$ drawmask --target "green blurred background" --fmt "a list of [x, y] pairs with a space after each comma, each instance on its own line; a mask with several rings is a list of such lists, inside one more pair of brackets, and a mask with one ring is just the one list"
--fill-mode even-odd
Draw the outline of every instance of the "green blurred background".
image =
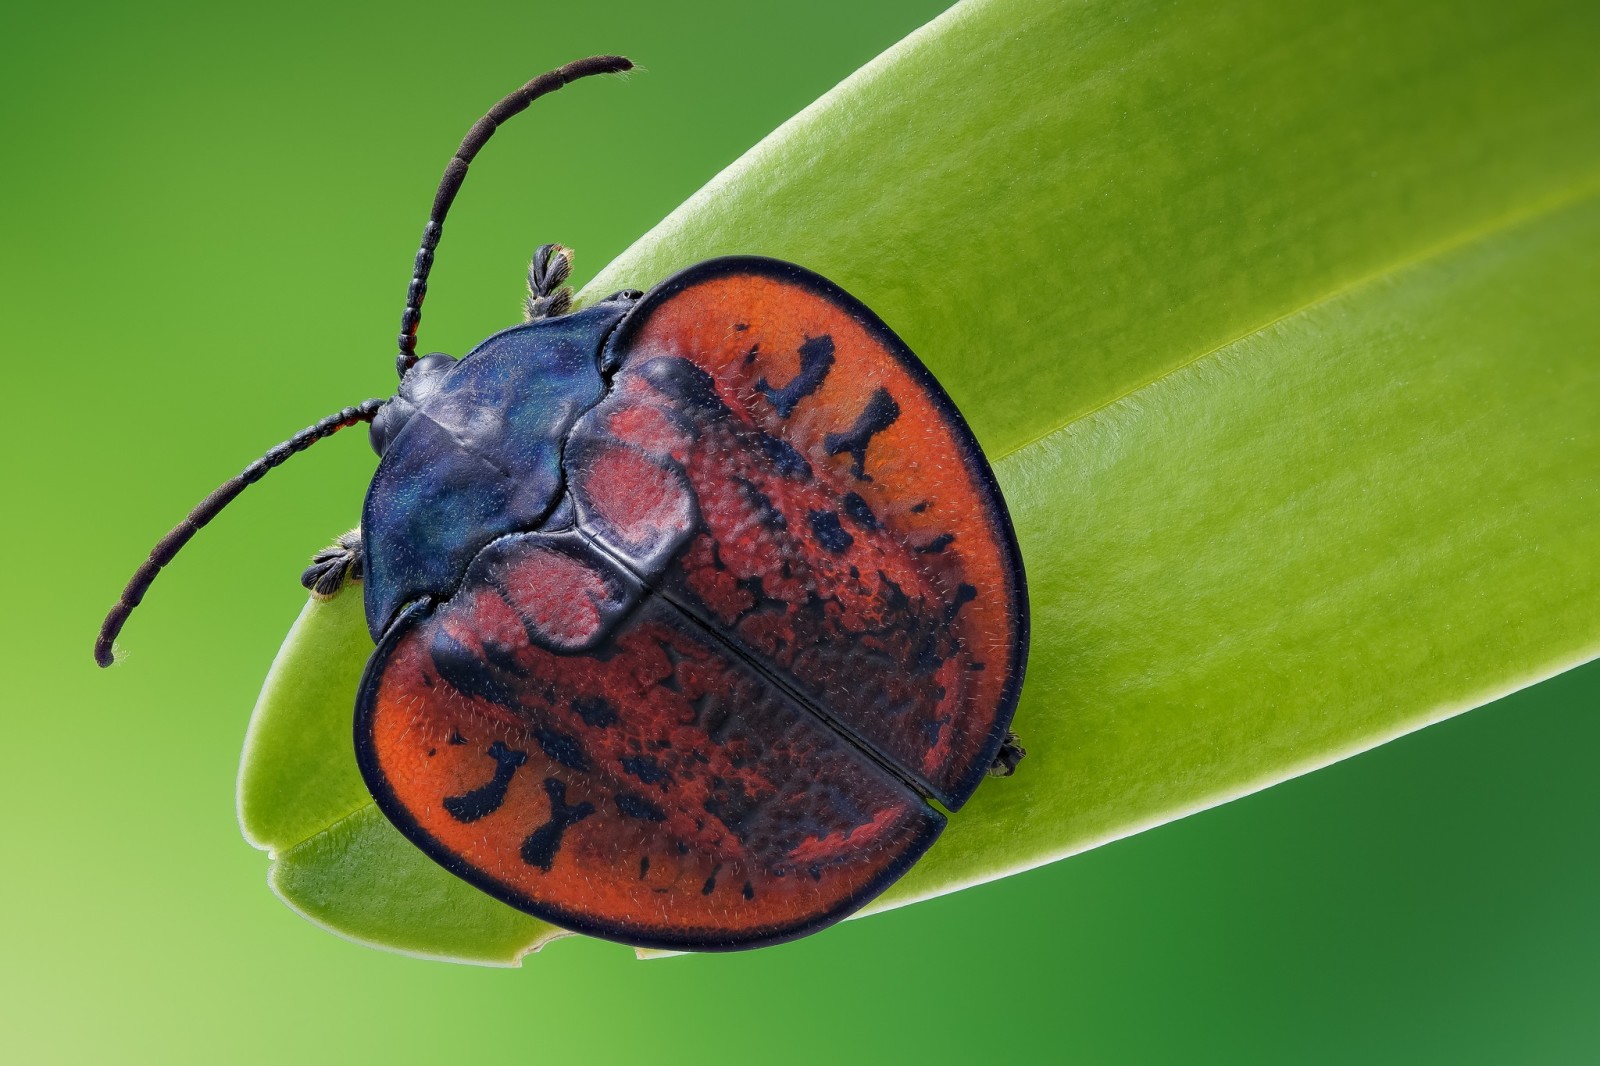
[[594, 5], [501, 4], [27, 5], [12, 10], [0, 49], [7, 219], [0, 281], [9, 354], [3, 439], [6, 577], [0, 815], [7, 855], [0, 884], [0, 1059], [19, 1062], [362, 1061], [946, 1061], [993, 1057], [1094, 1062], [1595, 1061], [1600, 1055], [1600, 921], [1596, 915], [1600, 663], [1308, 777], [1063, 863], [753, 954], [640, 962], [615, 945], [564, 940], [510, 972], [419, 961], [348, 944], [294, 916], [265, 887], [266, 858], [241, 840], [234, 818], [234, 772], [249, 710], [276, 646], [304, 600], [294, 578], [308, 553], [354, 522], [373, 459], [357, 432], [318, 448], [249, 493], [161, 582], [126, 634], [127, 664], [102, 674], [88, 655], [97, 620], [148, 546], [209, 489], [275, 442], [333, 409], [392, 389], [392, 336], [426, 203], [450, 148], [485, 106], [531, 74], [591, 51], [626, 52], [646, 68], [627, 83], [592, 83], [543, 103], [486, 151], [458, 205], [434, 278], [423, 346], [458, 352], [516, 317], [526, 256], [542, 240], [576, 246], [580, 282], [776, 125], [946, 5], [937, 0], [789, 5], [629, 2]]

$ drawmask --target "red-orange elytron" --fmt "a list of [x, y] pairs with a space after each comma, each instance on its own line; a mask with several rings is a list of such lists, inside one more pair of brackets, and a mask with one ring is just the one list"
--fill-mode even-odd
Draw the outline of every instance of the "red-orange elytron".
[[839, 287], [791, 263], [734, 256], [693, 265], [646, 293], [626, 292], [570, 314], [565, 250], [541, 247], [530, 273], [529, 321], [492, 336], [463, 358], [412, 355], [428, 267], [465, 167], [495, 127], [539, 95], [580, 76], [627, 69], [627, 60], [600, 56], [542, 76], [503, 102], [467, 136], [436, 198], [403, 317], [398, 395], [344, 410], [279, 447], [211, 497], [158, 547], [106, 621], [96, 658], [109, 662], [111, 640], [160, 567], [230, 499], [289, 454], [345, 425], [367, 420], [381, 461], [367, 496], [360, 532], [319, 556], [302, 580], [323, 595], [360, 576], [375, 649], [356, 697], [355, 744], [361, 770], [379, 806], [401, 831], [446, 868], [513, 906], [572, 929], [641, 946], [709, 950], [749, 947], [807, 934], [847, 915], [888, 887], [926, 850], [955, 811], [989, 771], [1010, 772], [1021, 754], [1008, 730], [1023, 675], [1028, 635], [1024, 573], [1004, 503], [981, 451], [944, 391], [889, 327]]

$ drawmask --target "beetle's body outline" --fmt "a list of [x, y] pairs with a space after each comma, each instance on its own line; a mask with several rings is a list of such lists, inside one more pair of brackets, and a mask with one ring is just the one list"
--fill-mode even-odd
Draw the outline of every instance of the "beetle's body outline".
[[367, 496], [360, 532], [318, 556], [301, 581], [322, 596], [359, 577], [375, 648], [359, 689], [354, 727], [359, 767], [382, 811], [409, 838], [448, 870], [517, 908], [575, 930], [640, 946], [709, 951], [758, 946], [808, 934], [850, 914], [899, 878], [936, 838], [946, 819], [968, 799], [986, 772], [1010, 773], [1022, 752], [1008, 731], [1026, 664], [1029, 625], [1023, 564], [997, 482], [953, 402], [897, 334], [842, 288], [797, 265], [746, 255], [704, 261], [656, 285], [570, 312], [569, 253], [545, 245], [529, 270], [528, 322], [494, 334], [463, 357], [415, 357], [415, 330], [444, 216], [472, 158], [501, 120], [572, 78], [627, 69], [627, 61], [599, 56], [534, 80], [475, 125], [446, 171], [425, 232], [401, 324], [398, 395], [342, 411], [281, 446], [210, 497], [152, 553], [108, 618], [95, 654], [105, 664], [111, 640], [160, 567], [228, 501], [288, 455], [345, 426], [367, 420], [380, 463]]

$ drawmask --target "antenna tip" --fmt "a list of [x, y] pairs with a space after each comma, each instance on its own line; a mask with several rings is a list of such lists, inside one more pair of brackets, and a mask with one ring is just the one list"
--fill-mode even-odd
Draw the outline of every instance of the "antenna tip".
[[616, 55], [599, 55], [575, 61], [562, 69], [571, 77], [582, 77], [595, 74], [623, 73], [634, 69], [635, 65], [628, 57]]

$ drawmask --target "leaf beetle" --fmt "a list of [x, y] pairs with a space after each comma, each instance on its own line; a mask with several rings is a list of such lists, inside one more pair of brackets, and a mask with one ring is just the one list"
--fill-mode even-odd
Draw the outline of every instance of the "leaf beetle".
[[1023, 566], [1004, 500], [980, 448], [946, 392], [893, 331], [842, 288], [797, 265], [749, 255], [705, 260], [655, 285], [573, 310], [567, 250], [546, 244], [532, 258], [524, 322], [492, 335], [463, 357], [414, 354], [423, 298], [445, 218], [475, 156], [502, 123], [569, 81], [631, 69], [628, 59], [600, 55], [536, 77], [475, 122], [446, 168], [426, 224], [402, 315], [395, 396], [342, 409], [280, 444], [212, 493], [150, 553], [104, 621], [94, 657], [109, 666], [116, 636], [157, 575], [191, 537], [269, 469], [340, 429], [366, 422], [379, 462], [356, 530], [316, 556], [301, 581], [317, 597], [359, 584], [374, 648], [355, 698], [356, 760], [375, 801], [400, 831], [445, 868], [512, 906], [576, 931], [640, 946], [701, 951], [752, 947], [809, 934], [853, 912], [904, 874], [988, 773], [1010, 774], [1023, 752], [1009, 728], [1026, 664], [1029, 619]]

